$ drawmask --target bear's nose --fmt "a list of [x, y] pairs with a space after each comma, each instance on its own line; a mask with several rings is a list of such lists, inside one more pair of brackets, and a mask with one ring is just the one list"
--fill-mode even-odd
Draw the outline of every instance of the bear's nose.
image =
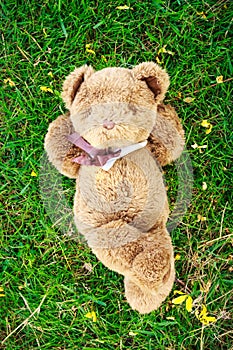
[[114, 128], [115, 124], [113, 121], [109, 120], [104, 120], [103, 123], [103, 127], [109, 130]]

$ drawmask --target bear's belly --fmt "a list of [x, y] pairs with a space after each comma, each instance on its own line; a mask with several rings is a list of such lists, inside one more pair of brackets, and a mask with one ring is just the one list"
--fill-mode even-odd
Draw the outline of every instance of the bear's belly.
[[91, 231], [95, 228], [108, 227], [120, 228], [125, 224], [130, 225], [138, 230], [146, 232], [151, 228], [164, 213], [167, 201], [166, 192], [161, 171], [156, 162], [145, 148], [132, 153], [117, 161], [108, 172], [98, 167], [90, 166], [82, 166], [79, 175], [77, 182], [74, 211], [76, 224], [80, 232], [84, 234]]

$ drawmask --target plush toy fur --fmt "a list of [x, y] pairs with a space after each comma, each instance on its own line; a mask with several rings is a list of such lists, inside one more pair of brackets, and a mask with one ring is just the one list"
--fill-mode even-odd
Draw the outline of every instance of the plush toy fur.
[[[64, 81], [62, 97], [70, 113], [60, 116], [50, 124], [45, 140], [45, 147], [50, 160], [61, 173], [76, 180], [76, 192], [74, 200], [74, 214], [77, 227], [86, 239], [93, 252], [105, 266], [125, 276], [125, 291], [127, 299], [132, 308], [142, 313], [148, 313], [156, 309], [171, 291], [175, 274], [172, 242], [165, 226], [169, 215], [168, 203], [160, 165], [164, 166], [179, 157], [184, 147], [184, 132], [175, 110], [169, 105], [164, 105], [163, 100], [169, 85], [169, 75], [154, 62], [143, 62], [132, 69], [118, 68], [108, 68], [95, 72], [92, 67], [85, 65], [73, 71]], [[94, 148], [117, 150], [147, 140], [147, 145], [117, 160], [112, 167], [107, 171], [96, 165], [88, 165], [82, 160], [88, 158], [81, 149], [70, 142], [67, 137], [76, 132]], [[78, 159], [79, 164], [73, 160]]]

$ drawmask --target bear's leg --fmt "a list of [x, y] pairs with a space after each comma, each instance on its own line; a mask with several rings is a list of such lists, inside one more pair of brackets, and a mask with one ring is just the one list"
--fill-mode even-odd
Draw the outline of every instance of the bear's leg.
[[172, 288], [174, 281], [175, 277], [175, 273], [174, 266], [172, 266], [170, 271], [167, 277], [165, 275], [164, 283], [159, 287], [151, 291], [147, 288], [143, 288], [143, 286], [137, 284], [129, 277], [125, 277], [125, 292], [126, 298], [131, 307], [135, 310], [142, 314], [149, 313], [157, 309], [166, 298], [169, 294]]
[[143, 240], [144, 250], [138, 254], [133, 261], [130, 275], [126, 275], [125, 284], [127, 300], [133, 309], [135, 309], [141, 313], [147, 313], [158, 308], [162, 302], [169, 294], [172, 288], [174, 282], [175, 276], [174, 264], [173, 249], [170, 237], [165, 227], [157, 230], [153, 229]]
[[162, 301], [167, 297], [171, 290], [173, 285], [175, 276], [173, 250], [171, 240], [166, 228], [152, 228], [149, 232], [136, 241], [115, 249], [93, 249], [93, 251], [99, 259], [109, 268], [125, 276], [125, 281], [126, 297], [132, 308], [142, 313], [148, 313], [158, 308]]

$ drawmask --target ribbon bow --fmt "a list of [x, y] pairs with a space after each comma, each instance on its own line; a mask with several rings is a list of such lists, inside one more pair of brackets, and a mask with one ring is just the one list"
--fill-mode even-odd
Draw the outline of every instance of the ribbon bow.
[[103, 166], [107, 163], [108, 160], [120, 156], [121, 150], [122, 149], [118, 149], [114, 150], [110, 147], [105, 149], [99, 149], [92, 146], [77, 133], [73, 133], [73, 134], [67, 136], [67, 139], [76, 146], [80, 148], [87, 153], [73, 159], [73, 162], [75, 162], [82, 165], [86, 165]]

